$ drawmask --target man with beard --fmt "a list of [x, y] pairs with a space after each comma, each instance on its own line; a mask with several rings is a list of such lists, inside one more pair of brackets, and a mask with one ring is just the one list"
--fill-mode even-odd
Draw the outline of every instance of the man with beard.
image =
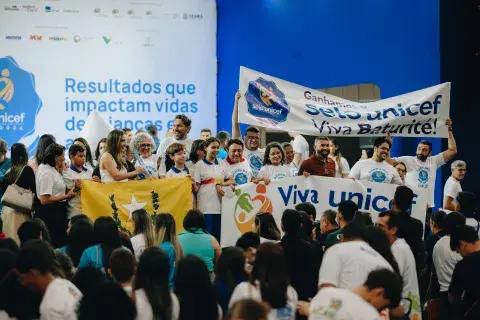
[[[260, 136], [260, 130], [256, 127], [250, 126], [246, 131], [244, 139], [245, 143], [245, 148], [243, 153], [243, 157], [248, 161], [254, 177], [258, 177], [259, 172], [262, 166], [263, 161], [265, 153], [265, 149], [260, 148], [261, 139]], [[241, 133], [240, 126], [238, 120], [238, 103], [241, 96], [240, 90], [236, 92], [235, 101], [232, 117], [232, 139], [241, 139]]]
[[[393, 159], [389, 158], [386, 159], [387, 162], [395, 166], [396, 162], [403, 162], [406, 166], [407, 172], [405, 182], [410, 186], [414, 188], [423, 188], [428, 189], [429, 196], [427, 204], [429, 208], [435, 207], [434, 196], [434, 192], [436, 173], [437, 169], [450, 160], [457, 153], [457, 149], [454, 137], [452, 131], [452, 122], [449, 118], [446, 122], [449, 131], [448, 140], [448, 150], [434, 156], [432, 156], [432, 145], [429, 141], [423, 140], [418, 144], [416, 156], [404, 156]], [[427, 221], [431, 213], [431, 209], [427, 214]]]
[[326, 137], [320, 136], [315, 139], [314, 149], [315, 153], [304, 161], [301, 164], [298, 175], [302, 175], [307, 176], [311, 175], [322, 176], [335, 177], [335, 161], [329, 158], [330, 148], [330, 140]]
[[358, 161], [352, 168], [349, 175], [351, 179], [357, 180], [361, 180], [380, 183], [389, 183], [403, 185], [403, 183], [395, 168], [385, 161], [388, 157], [391, 146], [391, 142], [387, 139], [383, 137], [379, 137], [374, 142], [374, 154], [370, 159]]
[[447, 180], [444, 187], [444, 191], [443, 208], [452, 211], [457, 211], [457, 197], [460, 192], [462, 192], [462, 188], [459, 182], [464, 179], [467, 170], [465, 161], [458, 160], [453, 162], [451, 166], [451, 170], [452, 174]]
[[226, 172], [228, 176], [232, 176], [234, 178], [236, 185], [242, 185], [252, 181], [257, 182], [259, 181], [252, 176], [252, 171], [249, 164], [243, 156], [244, 149], [244, 145], [242, 141], [238, 139], [233, 139], [227, 142], [226, 148], [228, 155], [225, 161], [222, 162], [222, 166]]
[[191, 119], [184, 114], [180, 114], [175, 117], [172, 129], [173, 129], [173, 137], [167, 137], [161, 141], [157, 151], [157, 156], [158, 154], [160, 164], [159, 173], [159, 177], [165, 177], [166, 172], [171, 168], [167, 168], [165, 161], [170, 159], [166, 153], [170, 145], [174, 143], [180, 143], [186, 145], [186, 150], [190, 150], [193, 143], [193, 140], [188, 139], [188, 134], [191, 128]]

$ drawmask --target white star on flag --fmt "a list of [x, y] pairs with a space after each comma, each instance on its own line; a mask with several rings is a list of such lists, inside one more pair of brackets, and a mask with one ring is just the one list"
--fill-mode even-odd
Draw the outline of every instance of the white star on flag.
[[129, 220], [132, 219], [132, 215], [133, 211], [141, 209], [146, 205], [146, 202], [140, 203], [138, 203], [133, 193], [132, 194], [131, 203], [129, 204], [123, 204], [122, 206], [127, 209], [129, 210]]

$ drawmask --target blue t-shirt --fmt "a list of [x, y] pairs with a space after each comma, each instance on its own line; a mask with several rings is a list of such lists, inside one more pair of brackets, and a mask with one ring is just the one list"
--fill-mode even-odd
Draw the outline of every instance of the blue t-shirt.
[[170, 287], [173, 288], [174, 284], [175, 265], [176, 259], [176, 253], [174, 247], [171, 242], [167, 241], [166, 241], [159, 245], [159, 246], [166, 254], [169, 260], [170, 269], [169, 280]]
[[179, 240], [182, 246], [184, 255], [186, 256], [191, 254], [197, 256], [202, 259], [205, 263], [209, 271], [214, 271], [214, 267], [215, 251], [212, 244], [212, 237], [210, 234], [206, 233], [199, 229], [197, 229], [192, 232], [185, 230], [179, 235]]
[[60, 248], [55, 249], [58, 251], [66, 254], [67, 254], [67, 249], [68, 247], [66, 246], [64, 246]]
[[218, 158], [223, 160], [227, 158], [228, 154], [224, 149], [220, 149], [217, 157]]
[[[102, 272], [106, 273], [106, 270], [104, 269], [103, 260], [103, 251], [101, 243], [88, 248], [83, 252], [79, 262], [78, 267], [79, 269], [82, 268], [90, 266], [90, 267], [94, 267], [101, 270]], [[129, 249], [123, 246], [122, 247], [123, 249], [128, 250], [130, 250]]]

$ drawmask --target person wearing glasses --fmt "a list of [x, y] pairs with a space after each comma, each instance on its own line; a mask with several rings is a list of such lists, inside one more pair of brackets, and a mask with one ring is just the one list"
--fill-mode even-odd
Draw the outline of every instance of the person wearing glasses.
[[408, 186], [405, 180], [407, 171], [406, 166], [403, 162], [399, 162], [394, 166], [404, 185]]
[[153, 153], [155, 145], [154, 139], [149, 133], [144, 132], [134, 136], [131, 143], [131, 149], [133, 150], [133, 154], [135, 158], [135, 168], [141, 166], [144, 168], [144, 172], [140, 173], [137, 177], [140, 179], [145, 179], [149, 176], [155, 179], [159, 178], [158, 163], [158, 156]]
[[452, 174], [447, 180], [445, 184], [444, 189], [443, 208], [452, 211], [457, 211], [458, 204], [456, 199], [459, 193], [462, 192], [462, 188], [460, 182], [465, 177], [467, 168], [465, 162], [461, 160], [455, 160], [451, 165], [451, 170]]
[[[257, 127], [251, 126], [246, 129], [244, 140], [245, 146], [243, 156], [249, 163], [254, 177], [258, 178], [262, 164], [265, 154], [265, 149], [260, 148], [261, 142], [260, 135], [260, 131]], [[238, 104], [242, 95], [239, 90], [236, 94], [235, 99], [234, 109], [232, 115], [232, 139], [241, 139], [241, 133], [240, 126], [238, 120]]]

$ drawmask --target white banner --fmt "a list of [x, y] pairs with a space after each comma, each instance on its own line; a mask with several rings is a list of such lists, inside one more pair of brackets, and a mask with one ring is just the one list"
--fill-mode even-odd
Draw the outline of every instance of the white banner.
[[242, 67], [241, 66], [239, 87], [242, 94], [239, 104], [239, 122], [285, 131], [292, 131], [308, 135], [345, 136], [380, 136], [389, 133], [393, 136], [416, 137], [448, 137], [448, 129], [445, 122], [449, 116], [450, 96], [450, 82], [410, 93], [374, 102], [362, 103], [346, 100], [317, 90], [311, 89]]
[[21, 140], [32, 152], [41, 134], [52, 133], [59, 143], [69, 146], [81, 133], [89, 116], [95, 110], [114, 128], [130, 128], [136, 131], [151, 125], [156, 125], [160, 138], [164, 137], [175, 116], [182, 113], [192, 118], [191, 138], [199, 137], [201, 128], [210, 128], [216, 132], [216, 4], [214, 0], [138, 1], [86, 0], [76, 1], [62, 1], [17, 0], [2, 2], [0, 9], [2, 32], [0, 36], [0, 135], [10, 145]]
[[[389, 210], [397, 185], [376, 183], [347, 179], [312, 176], [306, 178], [300, 177], [272, 181], [268, 186], [261, 184], [256, 185], [251, 183], [238, 187], [232, 197], [224, 197], [222, 204], [221, 247], [233, 246], [242, 233], [253, 231], [254, 220], [256, 213], [267, 212], [273, 215], [280, 229], [282, 212], [286, 209], [293, 209], [298, 203], [311, 202], [316, 208], [318, 221], [322, 212], [328, 209], [337, 210], [339, 203], [345, 200], [351, 200], [357, 203], [360, 211], [370, 213], [374, 222], [380, 212]], [[427, 201], [428, 194], [426, 189], [413, 189], [415, 195], [411, 211], [413, 216], [421, 221], [425, 221]]]

